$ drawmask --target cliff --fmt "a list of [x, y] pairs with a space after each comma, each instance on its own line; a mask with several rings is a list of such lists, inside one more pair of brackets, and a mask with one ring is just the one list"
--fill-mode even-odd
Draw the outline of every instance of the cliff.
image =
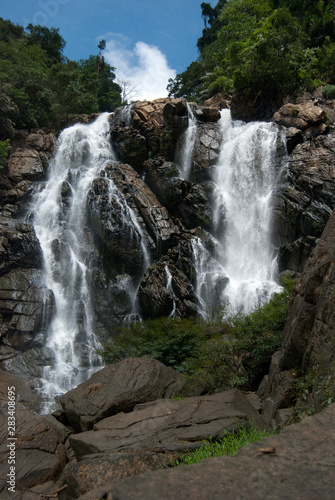
[[[1, 173], [0, 272], [1, 355], [4, 381], [18, 388], [17, 460], [20, 465], [20, 494], [59, 494], [59, 498], [94, 498], [112, 493], [114, 498], [128, 498], [136, 492], [137, 498], [158, 498], [162, 493], [161, 484], [167, 485], [165, 498], [187, 498], [190, 481], [193, 497], [235, 498], [241, 493], [249, 495], [240, 475], [242, 469], [255, 479], [252, 494], [282, 499], [283, 488], [275, 486], [289, 475], [285, 488], [288, 499], [298, 494], [311, 499], [317, 490], [327, 499], [335, 481], [330, 469], [334, 437], [331, 425], [334, 410], [333, 406], [319, 415], [289, 428], [263, 445], [255, 445], [234, 458], [213, 459], [197, 467], [173, 469], [115, 483], [123, 477], [167, 466], [167, 456], [173, 459], [209, 438], [250, 419], [260, 426], [273, 425], [282, 426], [310, 408], [321, 410], [332, 400], [333, 376], [335, 191], [334, 186], [334, 102], [307, 96], [302, 101], [284, 105], [273, 118], [280, 128], [287, 150], [279, 140], [275, 160], [276, 167], [285, 163], [273, 200], [274, 211], [272, 241], [278, 250], [280, 271], [298, 275], [280, 349], [273, 357], [269, 373], [262, 382], [258, 392], [263, 408], [258, 407], [236, 389], [219, 394], [176, 401], [170, 400], [172, 385], [182, 386], [180, 375], [148, 359], [129, 360], [97, 372], [91, 379], [62, 397], [63, 410], [52, 416], [39, 416], [32, 413], [41, 403], [29, 387], [53, 361], [53, 354], [46, 345], [47, 332], [55, 315], [55, 295], [43, 280], [44, 263], [41, 247], [33, 226], [32, 200], [46, 185], [51, 158], [57, 147], [54, 135], [41, 130], [18, 132], [13, 142], [7, 171]], [[137, 285], [139, 309], [145, 319], [174, 313], [185, 317], [197, 314], [198, 306], [194, 283], [194, 269], [191, 240], [197, 236], [209, 253], [214, 251], [210, 234], [213, 227], [213, 185], [211, 173], [217, 161], [220, 147], [218, 107], [192, 105], [197, 125], [190, 178], [179, 178], [176, 161], [180, 156], [183, 135], [189, 123], [189, 112], [183, 99], [160, 99], [153, 102], [139, 102], [130, 108], [117, 110], [109, 125], [110, 135], [116, 158], [107, 163], [92, 183], [85, 201], [85, 252], [89, 263], [86, 273], [91, 290], [95, 332], [100, 340], [109, 339], [126, 316], [132, 313], [133, 302], [127, 284]], [[75, 175], [62, 182], [59, 199], [61, 221], [66, 221], [75, 185]], [[51, 244], [56, 271], [69, 264], [70, 252], [60, 237]], [[86, 312], [79, 303], [76, 313], [80, 344]], [[3, 433], [1, 453], [3, 471], [7, 466], [6, 437]], [[135, 215], [137, 223], [136, 230], [124, 221], [125, 213]], [[208, 477], [223, 478], [208, 485], [202, 483], [204, 469]], [[275, 448], [274, 456], [264, 455], [260, 448]], [[1, 389], [3, 402], [7, 396], [7, 383]], [[149, 264], [144, 249], [155, 258]], [[228, 469], [231, 486], [223, 474]], [[74, 289], [77, 294], [81, 282], [79, 278]], [[325, 465], [320, 465], [324, 456], [330, 457]], [[105, 383], [115, 376], [115, 384]], [[85, 351], [82, 355], [85, 364], [88, 355]], [[94, 491], [98, 479], [101, 489]], [[115, 196], [109, 196], [112, 184]], [[148, 440], [143, 441], [144, 429]]]

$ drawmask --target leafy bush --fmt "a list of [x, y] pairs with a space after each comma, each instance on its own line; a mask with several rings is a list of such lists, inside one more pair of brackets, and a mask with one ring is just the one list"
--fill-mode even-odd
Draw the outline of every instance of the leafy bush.
[[288, 281], [283, 292], [275, 295], [269, 303], [248, 315], [237, 314], [223, 320], [208, 321], [176, 318], [162, 318], [148, 320], [142, 323], [136, 323], [120, 328], [113, 341], [105, 344], [98, 352], [107, 364], [118, 362], [126, 357], [135, 357], [146, 356], [154, 358], [186, 375], [187, 382], [186, 394], [212, 393], [234, 387], [252, 383], [267, 367], [274, 351], [279, 347], [282, 332], [286, 318], [289, 299], [293, 283]]
[[186, 372], [188, 368], [185, 360], [194, 354], [196, 346], [200, 343], [200, 338], [204, 336], [204, 326], [199, 325], [192, 319], [170, 318], [170, 317], [165, 318], [151, 319], [141, 323], [134, 323], [124, 327], [120, 327], [117, 334], [112, 342], [108, 342], [104, 344], [103, 348], [97, 351], [102, 357], [105, 363], [109, 364], [117, 362], [127, 357], [135, 357], [146, 356], [154, 358], [171, 367], [181, 372]]
[[274, 434], [274, 430], [262, 430], [257, 428], [242, 426], [238, 426], [234, 432], [225, 431], [222, 437], [217, 441], [204, 441], [201, 447], [192, 451], [186, 455], [182, 455], [180, 459], [175, 462], [173, 466], [196, 464], [205, 458], [222, 456], [235, 455], [242, 448], [247, 445], [258, 441], [264, 438]]
[[322, 92], [322, 96], [327, 99], [335, 99], [335, 85], [327, 85], [323, 88]]
[[283, 292], [274, 295], [267, 304], [248, 315], [237, 314], [225, 320], [224, 331], [210, 339], [201, 343], [192, 359], [185, 360], [189, 366], [188, 375], [189, 382], [188, 386], [190, 393], [201, 389], [207, 393], [211, 393], [231, 388], [235, 386], [253, 385], [268, 367], [272, 355], [280, 346], [282, 333], [285, 323], [293, 284], [293, 280], [286, 280]]

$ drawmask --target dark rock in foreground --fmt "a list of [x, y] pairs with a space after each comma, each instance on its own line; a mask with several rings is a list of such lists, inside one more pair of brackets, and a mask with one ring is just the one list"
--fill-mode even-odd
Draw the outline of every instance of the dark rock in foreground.
[[70, 436], [70, 442], [78, 460], [93, 453], [105, 453], [131, 451], [146, 451], [178, 455], [199, 447], [204, 439], [208, 440], [218, 438], [227, 430], [232, 430], [239, 424], [246, 424], [250, 422], [257, 427], [264, 427], [264, 422], [258, 413], [238, 389], [234, 389], [217, 394], [187, 398], [180, 401], [160, 400], [135, 407], [135, 411], [126, 414], [121, 413], [103, 420], [94, 426], [94, 430]]
[[144, 474], [124, 479], [115, 485], [110, 484], [92, 491], [80, 497], [81, 500], [91, 500], [99, 498], [113, 498], [113, 500], [182, 500], [186, 499], [199, 500], [259, 500], [264, 499], [293, 500], [314, 500], [318, 498], [329, 500], [334, 499], [335, 483], [335, 429], [334, 425], [335, 413], [335, 404], [322, 413], [306, 419], [300, 423], [287, 427], [282, 433], [246, 447], [233, 457], [209, 458], [196, 465], [173, 468]]
[[[22, 405], [17, 403], [15, 410], [15, 425], [8, 425], [12, 421], [8, 419], [8, 407], [7, 402], [1, 405], [0, 412], [0, 499], [16, 496], [7, 491], [7, 481], [10, 470], [11, 459], [15, 459], [15, 473], [16, 491], [33, 487], [39, 484], [57, 479], [66, 462], [66, 456], [64, 444], [66, 437], [66, 428], [51, 416], [42, 416], [36, 415]], [[15, 439], [10, 438], [14, 434]]]

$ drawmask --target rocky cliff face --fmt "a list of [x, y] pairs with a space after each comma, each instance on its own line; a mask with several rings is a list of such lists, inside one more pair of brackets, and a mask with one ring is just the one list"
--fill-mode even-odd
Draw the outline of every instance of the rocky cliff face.
[[[138, 300], [143, 317], [157, 317], [174, 313], [183, 316], [197, 315], [197, 301], [194, 291], [194, 265], [192, 259], [191, 239], [198, 235], [210, 253], [212, 244], [207, 232], [212, 230], [213, 212], [212, 202], [214, 187], [211, 171], [217, 160], [220, 147], [219, 112], [217, 107], [190, 105], [198, 122], [189, 180], [180, 179], [176, 165], [183, 148], [183, 136], [188, 124], [188, 111], [184, 99], [159, 99], [152, 102], [142, 102], [117, 110], [110, 121], [111, 142], [118, 161], [111, 162], [93, 182], [87, 198], [87, 230], [93, 250], [90, 259], [90, 281], [97, 334], [104, 340], [110, 337], [116, 326], [133, 310], [128, 284], [138, 289]], [[39, 244], [30, 221], [29, 211], [31, 198], [37, 190], [42, 189], [48, 170], [48, 162], [56, 147], [56, 137], [42, 131], [19, 131], [14, 139], [7, 172], [1, 174], [0, 314], [2, 319], [0, 352], [9, 370], [37, 376], [50, 355], [45, 348], [45, 334], [54, 312], [54, 299], [52, 291], [43, 288], [40, 280], [43, 261]], [[335, 204], [334, 181], [335, 136], [329, 125], [333, 118], [331, 104], [314, 101], [286, 105], [273, 117], [286, 135], [289, 155], [282, 148], [278, 148], [277, 161], [287, 158], [287, 171], [274, 198], [274, 243], [280, 250], [279, 256], [280, 270], [302, 271], [303, 266], [316, 243]], [[111, 180], [136, 217], [141, 237], [133, 237], [128, 226], [124, 224], [122, 208], [118, 200], [110, 197], [108, 184]], [[63, 186], [61, 196], [65, 211], [70, 200], [71, 184]], [[55, 258], [61, 259], [63, 249], [54, 247]], [[150, 266], [143, 251], [144, 246], [150, 258]]]

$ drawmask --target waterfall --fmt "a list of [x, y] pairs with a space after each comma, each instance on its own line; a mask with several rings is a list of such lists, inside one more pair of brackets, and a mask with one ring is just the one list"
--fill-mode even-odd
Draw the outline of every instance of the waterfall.
[[[112, 200], [120, 207], [120, 219], [121, 225], [127, 230], [129, 245], [135, 240], [140, 248], [143, 257], [142, 268], [139, 273], [142, 277], [146, 269], [151, 265], [152, 260], [147, 241], [147, 236], [138, 221], [135, 212], [128, 204], [124, 195], [119, 190], [113, 181], [113, 180], [106, 178], [108, 183], [109, 199], [110, 206], [112, 206]], [[140, 317], [138, 305], [137, 294], [140, 281], [136, 284], [133, 281], [132, 277], [129, 275], [123, 275], [118, 281], [118, 285], [120, 289], [124, 290], [131, 304], [131, 309], [129, 313], [124, 316], [124, 324], [142, 319]]]
[[165, 271], [167, 279], [167, 281], [166, 288], [168, 292], [173, 299], [173, 305], [171, 313], [170, 312], [169, 317], [173, 317], [175, 316], [176, 308], [176, 297], [173, 289], [172, 282], [172, 275], [167, 265], [165, 267]]
[[56, 304], [56, 313], [52, 322], [46, 343], [54, 358], [53, 365], [44, 368], [42, 392], [46, 400], [44, 411], [52, 410], [54, 397], [72, 388], [90, 376], [99, 364], [99, 359], [95, 354], [95, 348], [99, 346], [93, 330], [93, 317], [87, 273], [92, 244], [86, 221], [86, 195], [94, 178], [105, 165], [113, 159], [113, 153], [109, 141], [109, 113], [104, 113], [93, 123], [88, 125], [78, 124], [64, 130], [60, 135], [57, 152], [50, 166], [50, 176], [43, 190], [37, 195], [32, 208], [35, 230], [44, 254], [44, 272], [45, 286], [53, 291]]
[[[198, 309], [201, 316], [206, 317], [209, 312], [218, 310], [222, 304], [222, 296], [229, 279], [224, 268], [220, 262], [220, 258], [213, 257], [200, 238], [196, 237], [191, 240], [192, 251], [193, 255], [193, 264], [196, 276], [194, 291], [199, 303]], [[220, 245], [213, 237], [212, 242], [220, 252]]]
[[192, 110], [191, 106], [187, 102], [188, 119], [188, 126], [185, 132], [183, 141], [182, 152], [180, 163], [180, 173], [181, 177], [187, 180], [189, 179], [192, 165], [192, 155], [194, 147], [196, 136], [197, 126], [196, 119]]
[[[225, 304], [227, 311], [233, 313], [239, 311], [246, 313], [267, 302], [274, 293], [282, 290], [276, 281], [277, 274], [276, 255], [271, 242], [271, 232], [272, 194], [279, 176], [276, 168], [275, 156], [279, 132], [273, 123], [252, 122], [247, 124], [232, 120], [229, 110], [222, 110], [220, 123], [222, 138], [219, 159], [213, 171], [213, 180], [216, 186], [214, 200], [214, 238], [216, 242], [216, 249], [214, 257], [207, 255], [204, 246], [197, 241], [193, 241], [193, 252], [196, 271], [196, 290], [203, 312], [206, 301], [209, 305]], [[213, 292], [217, 299], [212, 298]]]

